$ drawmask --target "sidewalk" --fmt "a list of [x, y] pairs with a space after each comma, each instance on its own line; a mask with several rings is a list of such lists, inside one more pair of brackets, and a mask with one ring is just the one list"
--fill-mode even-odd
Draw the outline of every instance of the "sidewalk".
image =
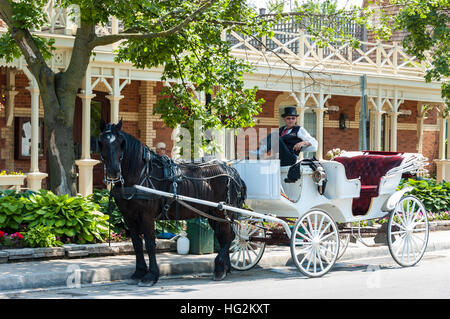
[[[22, 289], [43, 288], [60, 286], [65, 288], [75, 276], [80, 275], [80, 284], [88, 284], [129, 279], [135, 268], [135, 255], [120, 255], [118, 256], [111, 256], [87, 258], [65, 259], [57, 259], [41, 261], [13, 262], [0, 264], [0, 292]], [[207, 273], [213, 272], [215, 254], [201, 255], [181, 255], [171, 252], [164, 252], [156, 254], [161, 276], [174, 276]], [[268, 246], [261, 260], [258, 265], [262, 267], [274, 267], [292, 264], [289, 246]], [[388, 246], [374, 247], [366, 247], [360, 243], [350, 244], [340, 261], [383, 256], [390, 256]], [[430, 232], [427, 252], [450, 249], [450, 230]]]

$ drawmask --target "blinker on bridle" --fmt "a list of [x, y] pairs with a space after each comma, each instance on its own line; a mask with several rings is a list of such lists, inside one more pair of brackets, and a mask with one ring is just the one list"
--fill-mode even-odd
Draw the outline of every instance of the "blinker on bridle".
[[[117, 182], [121, 182], [122, 186], [124, 185], [124, 179], [122, 175], [122, 170], [121, 166], [124, 155], [124, 150], [122, 150], [121, 155], [119, 161], [119, 177], [114, 179], [112, 179], [108, 177], [106, 165], [101, 151], [100, 153], [100, 157], [103, 163], [104, 169], [104, 179], [103, 181], [106, 186], [110, 185], [114, 186]], [[103, 135], [109, 133], [113, 134], [111, 128], [110, 128], [101, 133], [101, 135]], [[119, 136], [120, 134], [123, 138], [123, 135], [119, 133]]]

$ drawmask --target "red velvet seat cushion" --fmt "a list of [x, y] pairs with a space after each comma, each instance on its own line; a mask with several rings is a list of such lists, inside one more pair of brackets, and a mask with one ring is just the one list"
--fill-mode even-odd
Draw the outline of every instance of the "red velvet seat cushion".
[[381, 178], [391, 169], [400, 165], [403, 159], [403, 156], [393, 155], [360, 155], [352, 157], [337, 157], [333, 160], [340, 162], [344, 165], [347, 179], [351, 179], [360, 178], [361, 184], [360, 198], [353, 200], [352, 210], [354, 215], [362, 215], [366, 214], [370, 206], [371, 200], [374, 197], [378, 196], [378, 189]]

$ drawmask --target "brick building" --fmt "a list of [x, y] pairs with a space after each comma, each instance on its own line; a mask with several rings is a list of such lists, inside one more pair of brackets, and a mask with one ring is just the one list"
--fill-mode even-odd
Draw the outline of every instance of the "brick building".
[[[450, 154], [445, 149], [445, 130], [449, 124], [438, 113], [443, 108], [439, 83], [425, 83], [423, 76], [426, 65], [418, 63], [414, 57], [408, 57], [397, 42], [383, 43], [374, 41], [366, 33], [361, 49], [354, 49], [345, 44], [319, 48], [309, 36], [297, 31], [275, 31], [275, 39], [266, 39], [266, 51], [236, 33], [227, 35], [236, 56], [247, 59], [255, 66], [255, 72], [244, 75], [246, 87], [259, 87], [258, 96], [265, 99], [262, 112], [258, 117], [256, 128], [277, 128], [281, 122], [280, 114], [285, 106], [296, 106], [299, 113], [299, 122], [319, 140], [318, 158], [324, 158], [327, 151], [334, 148], [349, 150], [362, 149], [362, 95], [367, 101], [366, 117], [367, 129], [367, 149], [406, 152], [420, 152], [430, 159], [429, 172], [438, 174], [438, 178], [446, 175], [441, 166], [449, 163]], [[132, 64], [113, 62], [113, 45], [97, 49], [95, 59], [90, 64], [78, 95], [74, 123], [74, 135], [80, 183], [102, 187], [103, 167], [98, 163], [99, 156], [89, 141], [91, 136], [95, 136], [100, 118], [114, 122], [123, 119], [123, 130], [133, 135], [152, 148], [161, 141], [166, 143], [169, 153], [173, 146], [171, 129], [167, 128], [153, 110], [164, 84], [160, 80], [161, 71], [157, 69], [147, 70], [136, 69]], [[33, 132], [39, 132], [36, 123], [44, 116], [36, 85], [24, 65], [24, 60], [18, 59], [11, 63], [1, 62], [0, 78], [5, 108], [0, 114], [0, 169], [35, 173], [37, 182], [33, 183], [33, 174], [28, 174], [28, 188], [46, 187], [47, 166], [44, 141], [39, 140], [23, 151], [23, 143], [29, 143], [23, 135], [23, 127], [31, 123]], [[67, 43], [73, 42], [71, 27], [58, 20], [60, 28], [45, 31], [55, 39], [57, 49], [51, 61], [54, 70], [63, 69], [68, 65], [71, 51]], [[225, 153], [219, 156], [230, 158], [236, 156], [236, 145], [232, 139], [225, 138]], [[88, 194], [93, 188], [84, 186], [79, 188], [82, 194]], [[111, 32], [117, 32], [117, 21], [112, 19]], [[273, 52], [283, 56], [290, 66], [280, 60]], [[430, 105], [429, 113], [423, 114], [423, 105]]]

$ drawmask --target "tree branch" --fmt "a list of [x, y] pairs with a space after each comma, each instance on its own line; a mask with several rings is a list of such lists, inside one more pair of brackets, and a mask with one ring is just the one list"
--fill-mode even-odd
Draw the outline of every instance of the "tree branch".
[[13, 17], [13, 7], [10, 1], [6, 0], [0, 0], [0, 16], [7, 25], [11, 34], [21, 51], [31, 71], [37, 80], [45, 73], [47, 77], [54, 72], [48, 72], [50, 69], [46, 63], [30, 31], [30, 30], [22, 28], [16, 26], [16, 22]]
[[163, 31], [145, 34], [141, 33], [124, 33], [112, 35], [108, 35], [100, 37], [96, 37], [91, 43], [92, 47], [107, 45], [114, 43], [121, 40], [132, 39], [145, 39], [164, 38], [176, 33], [181, 30], [190, 23], [195, 20], [198, 15], [199, 15], [212, 5], [216, 0], [208, 0], [195, 11], [185, 19], [181, 22], [173, 27]]

